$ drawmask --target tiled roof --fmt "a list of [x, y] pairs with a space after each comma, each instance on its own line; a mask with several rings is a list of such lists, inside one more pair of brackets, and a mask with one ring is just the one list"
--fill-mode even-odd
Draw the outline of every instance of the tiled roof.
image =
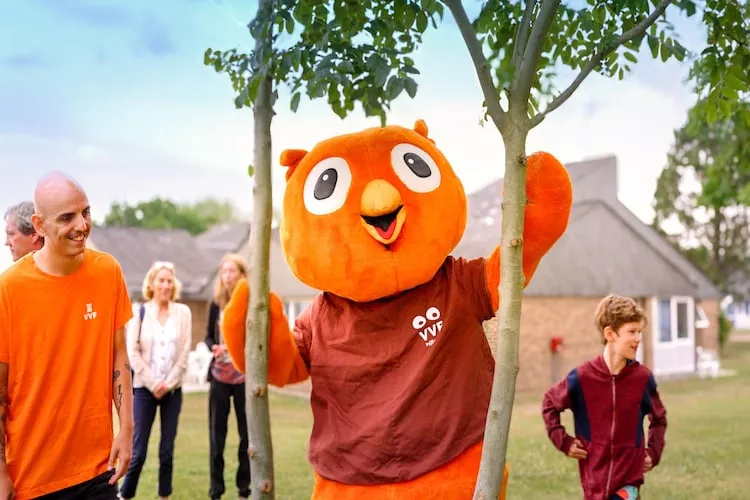
[[91, 246], [114, 256], [120, 262], [130, 294], [135, 297], [140, 297], [143, 278], [150, 267], [156, 261], [169, 261], [175, 265], [177, 276], [183, 285], [183, 297], [187, 299], [198, 299], [207, 298], [206, 289], [215, 265], [199, 246], [195, 238], [185, 230], [112, 227], [94, 227], [90, 238]]
[[[566, 165], [573, 184], [574, 202], [568, 228], [563, 236], [543, 259], [532, 281], [526, 290], [527, 295], [566, 296], [600, 296], [612, 292], [635, 296], [672, 295], [688, 295], [700, 298], [718, 298], [720, 293], [707, 277], [652, 228], [641, 221], [616, 198], [616, 159], [610, 156]], [[502, 178], [468, 196], [469, 212], [466, 233], [453, 254], [468, 257], [488, 256], [500, 240]]]

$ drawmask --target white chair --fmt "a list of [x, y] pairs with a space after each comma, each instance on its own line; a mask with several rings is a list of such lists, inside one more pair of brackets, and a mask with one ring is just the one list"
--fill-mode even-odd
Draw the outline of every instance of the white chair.
[[188, 356], [188, 364], [183, 385], [193, 389], [198, 389], [207, 387], [208, 383], [206, 379], [211, 360], [213, 356], [207, 345], [203, 342], [199, 342], [194, 351], [190, 352]]
[[714, 352], [705, 349], [701, 346], [696, 347], [697, 359], [697, 364], [696, 368], [700, 378], [705, 378], [709, 376], [712, 378], [717, 378], [720, 371], [720, 362]]

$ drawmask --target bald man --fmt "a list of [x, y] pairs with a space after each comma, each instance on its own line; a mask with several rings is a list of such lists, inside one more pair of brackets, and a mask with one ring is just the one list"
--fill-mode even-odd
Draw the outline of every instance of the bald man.
[[30, 201], [24, 201], [8, 208], [5, 214], [6, 230], [6, 246], [8, 246], [11, 252], [13, 260], [16, 261], [28, 254], [41, 248], [43, 244], [43, 239], [38, 235], [34, 229], [31, 219], [34, 212], [34, 204]]
[[[0, 440], [0, 499], [117, 499], [116, 482], [126, 471], [130, 461], [133, 434], [132, 391], [124, 328], [133, 313], [120, 266], [112, 256], [85, 247], [92, 226], [89, 202], [81, 186], [65, 174], [54, 172], [40, 179], [34, 194], [35, 212], [32, 219], [35, 230], [44, 240], [43, 247], [0, 276], [0, 435], [6, 435], [4, 443]], [[119, 430], [114, 435], [112, 402], [118, 412]]]

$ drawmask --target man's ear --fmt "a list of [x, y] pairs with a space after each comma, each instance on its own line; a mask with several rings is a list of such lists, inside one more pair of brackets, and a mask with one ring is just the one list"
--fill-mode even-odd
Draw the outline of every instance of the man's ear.
[[296, 149], [288, 149], [283, 151], [282, 152], [280, 158], [280, 164], [285, 167], [288, 167], [286, 173], [286, 180], [288, 181], [299, 163], [308, 153], [308, 150]]
[[35, 236], [38, 238], [44, 237], [46, 235], [42, 226], [43, 220], [40, 215], [35, 213], [31, 216], [31, 221], [35, 231]]

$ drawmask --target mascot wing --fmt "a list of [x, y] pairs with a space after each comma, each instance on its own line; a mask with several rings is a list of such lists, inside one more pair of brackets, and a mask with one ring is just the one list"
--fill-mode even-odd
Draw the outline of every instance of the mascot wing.
[[[302, 381], [308, 377], [308, 371], [306, 365], [299, 352], [283, 311], [283, 304], [277, 295], [270, 293], [270, 331], [269, 336], [268, 383], [281, 387], [285, 385]], [[249, 299], [249, 287], [247, 279], [242, 279], [235, 288], [229, 302], [225, 308], [221, 328], [230, 357], [234, 366], [242, 373], [246, 373], [245, 356], [245, 333]]]

